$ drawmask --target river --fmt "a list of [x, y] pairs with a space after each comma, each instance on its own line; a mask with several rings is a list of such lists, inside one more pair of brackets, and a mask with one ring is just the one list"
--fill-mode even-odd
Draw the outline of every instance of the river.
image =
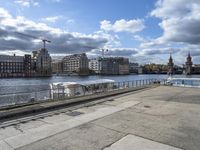
[[[156, 75], [152, 74], [149, 75], [147, 74], [143, 75], [132, 75], [106, 76], [95, 75], [93, 76], [54, 76], [47, 78], [1, 78], [0, 81], [0, 94], [13, 93], [20, 92], [24, 92], [33, 88], [34, 89], [41, 88], [42, 86], [46, 86], [50, 84], [50, 83], [59, 82], [75, 82], [92, 80], [103, 79], [111, 79], [117, 82], [128, 81], [138, 80], [147, 79], [165, 79], [169, 76], [158, 74], [160, 75], [154, 74]], [[192, 76], [188, 76], [191, 77], [200, 78], [200, 75], [194, 75]], [[173, 77], [185, 77], [185, 75], [176, 75]]]

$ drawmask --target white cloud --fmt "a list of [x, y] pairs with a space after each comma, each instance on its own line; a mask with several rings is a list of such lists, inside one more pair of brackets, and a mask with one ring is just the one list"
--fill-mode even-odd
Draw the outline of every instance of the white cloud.
[[53, 2], [57, 2], [58, 3], [62, 1], [63, 0], [50, 0]]
[[108, 49], [115, 47], [120, 47], [121, 45], [120, 39], [118, 35], [114, 34], [116, 35], [113, 35], [106, 33], [103, 31], [98, 31], [93, 34], [98, 37], [103, 37], [107, 39], [107, 42], [104, 46], [104, 48], [107, 48], [105, 49], [110, 48]]
[[[174, 57], [176, 63], [181, 64], [185, 63], [185, 59], [188, 52], [189, 51], [196, 57], [197, 55], [200, 56], [199, 50], [200, 48], [200, 27], [199, 29], [200, 23], [200, 1], [198, 0], [157, 0], [157, 2], [154, 9], [150, 12], [151, 17], [155, 17], [161, 19], [161, 21], [159, 24], [160, 28], [163, 30], [163, 34], [161, 36], [154, 39], [149, 39], [141, 42], [140, 47], [145, 53], [142, 55], [147, 55], [151, 54], [151, 56], [158, 56], [156, 53], [160, 54], [159, 56], [162, 56], [170, 52], [166, 49], [170, 47], [171, 47], [179, 50]], [[196, 63], [200, 63], [200, 60], [195, 59]], [[144, 49], [150, 49], [149, 51]]]
[[61, 16], [54, 16], [50, 17], [42, 18], [42, 21], [53, 23], [54, 23], [63, 17]]
[[0, 19], [5, 18], [11, 18], [11, 16], [8, 12], [8, 11], [2, 8], [0, 8]]
[[199, 45], [200, 43], [200, 27], [199, 29], [200, 23], [200, 1], [198, 0], [189, 0], [191, 1], [185, 0], [158, 0], [156, 4], [155, 9], [151, 12], [151, 16], [157, 17], [161, 19], [161, 21], [159, 25], [163, 30], [163, 35], [154, 41], [153, 42], [157, 44], [157, 43], [174, 42], [190, 44], [195, 44]]
[[75, 20], [71, 19], [61, 15], [57, 15], [59, 16], [51, 16], [44, 18], [43, 18], [40, 20], [46, 23], [55, 23], [59, 21], [66, 22], [68, 24], [74, 24], [75, 22]]
[[[67, 32], [57, 28], [53, 28], [44, 23], [37, 23], [33, 21], [27, 19], [22, 16], [13, 17], [13, 16], [9, 14], [6, 10], [1, 8], [0, 11], [0, 51], [11, 51], [18, 50], [30, 52], [31, 50], [35, 50], [41, 48], [42, 44], [42, 42], [30, 37], [25, 36], [22, 34], [28, 34], [35, 37], [40, 38], [46, 38], [52, 41], [52, 43], [47, 45], [47, 47], [51, 53], [70, 53], [85, 52], [89, 51], [93, 49], [97, 49], [102, 47], [108, 42], [108, 38], [98, 34], [97, 33], [91, 34], [73, 33]], [[17, 32], [15, 31], [23, 33], [21, 34], [15, 33]]]
[[139, 35], [133, 35], [133, 39], [139, 41], [139, 42], [143, 42], [147, 40], [145, 39], [143, 39], [145, 38]]
[[[119, 47], [121, 48], [108, 48], [108, 51], [105, 52], [105, 56], [114, 57], [125, 57], [130, 58], [135, 55], [138, 54], [138, 49], [132, 48], [123, 48]], [[88, 55], [92, 57], [95, 56], [93, 57], [101, 56], [102, 54], [102, 53], [101, 49], [95, 49], [87, 53]]]
[[39, 6], [39, 3], [34, 0], [15, 0], [15, 3], [25, 7], [30, 7], [31, 5], [35, 6]]
[[67, 19], [67, 23], [71, 24], [75, 23], [75, 20], [71, 19]]
[[100, 22], [101, 26], [101, 29], [106, 31], [121, 32], [129, 32], [133, 33], [141, 31], [145, 28], [144, 22], [145, 21], [141, 19], [137, 19], [129, 20], [121, 19], [116, 21], [112, 24], [110, 21], [104, 20]]
[[0, 55], [12, 55], [17, 54], [19, 56], [24, 56], [26, 54], [32, 54], [24, 51], [18, 50], [8, 50], [6, 51], [0, 51]]

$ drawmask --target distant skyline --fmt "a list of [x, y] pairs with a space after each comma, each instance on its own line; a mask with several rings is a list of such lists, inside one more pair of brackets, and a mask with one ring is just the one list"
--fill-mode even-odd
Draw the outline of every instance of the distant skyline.
[[181, 65], [185, 63], [187, 54], [190, 50], [194, 63], [200, 63], [200, 0], [0, 0], [0, 54], [13, 54], [22, 55], [38, 49], [43, 46], [41, 41], [14, 33], [15, 31], [41, 38], [45, 38], [53, 42], [46, 46], [52, 56], [63, 56], [67, 54], [80, 53], [86, 52], [89, 57], [96, 57], [101, 55], [100, 49], [104, 48], [109, 49], [106, 56], [119, 56], [128, 57], [131, 61], [141, 63], [167, 63], [171, 51], [175, 64]]

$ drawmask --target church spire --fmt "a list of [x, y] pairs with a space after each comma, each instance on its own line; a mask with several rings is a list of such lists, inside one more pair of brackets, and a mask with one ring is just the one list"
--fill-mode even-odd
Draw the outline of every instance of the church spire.
[[188, 58], [191, 60], [190, 50], [188, 53]]
[[192, 64], [193, 66], [192, 59], [190, 54], [190, 50], [188, 53], [187, 60], [185, 64], [186, 66], [186, 70], [185, 70], [187, 75], [193, 74], [192, 73]]
[[174, 67], [173, 69], [174, 65], [172, 56], [171, 52], [170, 55], [168, 65], [168, 74], [170, 74], [170, 75], [174, 73]]

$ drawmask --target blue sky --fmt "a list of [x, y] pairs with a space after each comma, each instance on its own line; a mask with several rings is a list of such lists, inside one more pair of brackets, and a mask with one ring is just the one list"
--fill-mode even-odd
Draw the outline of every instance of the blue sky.
[[135, 61], [141, 63], [167, 63], [169, 55], [172, 52], [176, 64], [180, 65], [184, 63], [186, 55], [190, 50], [193, 57], [194, 63], [200, 63], [200, 32], [199, 28], [200, 22], [200, 2], [197, 0], [5, 0], [0, 0], [0, 54], [11, 54], [15, 53], [22, 56], [25, 53], [29, 53], [33, 50], [40, 48], [42, 46], [40, 41], [35, 39], [23, 37], [23, 36], [15, 33], [18, 32], [35, 36], [39, 38], [47, 38], [52, 41], [47, 47], [52, 56], [63, 56], [67, 54], [86, 52], [89, 57], [96, 57], [100, 55], [100, 49], [104, 48], [109, 50], [106, 55], [109, 56], [120, 56], [129, 57], [131, 61]]

